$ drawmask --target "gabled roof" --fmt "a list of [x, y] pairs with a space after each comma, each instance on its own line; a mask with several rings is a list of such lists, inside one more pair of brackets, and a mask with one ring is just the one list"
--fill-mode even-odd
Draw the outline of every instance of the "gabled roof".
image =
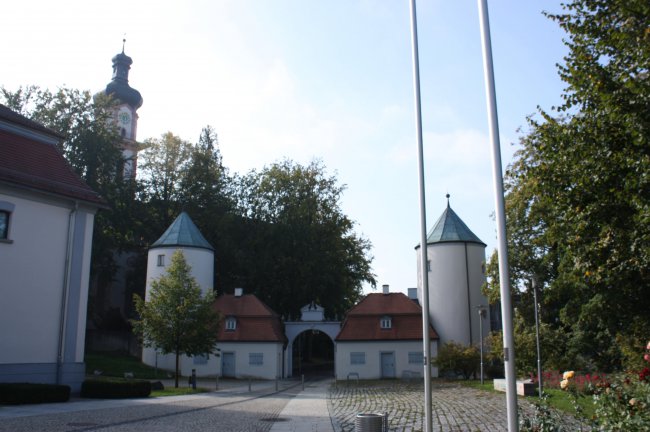
[[230, 294], [223, 294], [216, 299], [214, 305], [216, 310], [222, 314], [223, 318], [234, 317], [236, 321], [236, 330], [226, 330], [224, 324], [220, 326], [218, 341], [225, 342], [272, 342], [285, 343], [286, 339], [281, 321], [278, 315], [253, 294], [237, 296]]
[[[363, 300], [350, 310], [335, 341], [349, 341], [422, 340], [422, 310], [419, 305], [402, 293], [390, 293], [386, 294], [370, 293]], [[385, 316], [390, 317], [392, 322], [391, 329], [382, 329], [380, 325], [381, 318]], [[438, 339], [438, 335], [430, 325], [430, 339]]]
[[429, 233], [427, 239], [427, 244], [432, 244], [444, 242], [456, 242], [475, 243], [485, 245], [465, 224], [455, 212], [450, 208], [449, 204]]
[[179, 215], [158, 240], [151, 245], [150, 249], [165, 247], [180, 246], [208, 249], [213, 251], [214, 249], [204, 237], [186, 212], [182, 212]]
[[95, 192], [76, 174], [55, 145], [63, 136], [11, 110], [4, 105], [0, 105], [0, 181], [17, 187], [40, 191], [87, 202], [100, 207], [105, 207], [105, 201]]

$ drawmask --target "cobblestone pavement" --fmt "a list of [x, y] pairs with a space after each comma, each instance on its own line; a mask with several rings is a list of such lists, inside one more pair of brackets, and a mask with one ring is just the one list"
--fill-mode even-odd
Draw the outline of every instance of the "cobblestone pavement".
[[301, 389], [298, 385], [284, 392], [264, 396], [260, 394], [231, 394], [209, 393], [190, 397], [174, 398], [166, 398], [158, 403], [136, 404], [122, 407], [43, 415], [1, 419], [0, 431], [5, 432], [49, 431], [54, 432], [80, 432], [101, 431], [120, 432], [135, 431], [139, 432], [158, 431], [193, 431], [268, 432], [278, 419], [279, 414], [289, 401]]
[[[402, 381], [372, 381], [366, 382], [343, 384], [339, 383], [335, 386], [330, 387], [329, 400], [329, 408], [338, 432], [354, 432], [357, 413], [388, 413], [388, 432], [415, 432], [423, 430], [424, 412], [424, 394], [423, 383], [410, 383]], [[506, 394], [488, 392], [452, 383], [439, 382], [432, 385], [432, 431], [479, 431], [484, 432], [507, 431]], [[517, 402], [526, 414], [532, 413], [532, 406], [521, 399]]]

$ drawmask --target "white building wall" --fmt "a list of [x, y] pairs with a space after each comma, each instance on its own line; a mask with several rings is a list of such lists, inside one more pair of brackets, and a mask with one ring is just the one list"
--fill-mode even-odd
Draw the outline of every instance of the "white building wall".
[[[487, 306], [487, 299], [481, 294], [481, 287], [485, 280], [484, 268], [485, 256], [485, 249], [483, 245], [471, 243], [462, 243], [438, 243], [428, 246], [428, 259], [430, 263], [430, 270], [428, 274], [429, 290], [429, 307], [431, 323], [439, 335], [441, 344], [452, 341], [466, 345], [479, 343], [479, 319], [477, 306], [482, 305]], [[489, 328], [489, 318], [486, 313], [483, 328], [483, 336], [487, 335]], [[422, 300], [422, 287], [418, 287], [418, 299]], [[421, 271], [418, 259], [418, 274]]]
[[[146, 289], [147, 293], [151, 287], [151, 281], [159, 278], [167, 272], [167, 268], [171, 263], [171, 258], [175, 251], [179, 250], [183, 252], [187, 263], [192, 267], [192, 274], [201, 288], [204, 295], [213, 289], [214, 259], [214, 252], [207, 249], [184, 247], [176, 246], [178, 247], [163, 247], [150, 249], [148, 253]], [[158, 255], [164, 255], [164, 266], [158, 266]]]
[[15, 208], [11, 215], [9, 237], [14, 243], [0, 243], [0, 284], [3, 299], [0, 303], [0, 328], [2, 332], [0, 339], [0, 363], [51, 363], [57, 360], [59, 328], [65, 263], [65, 256], [70, 209], [6, 194], [0, 192], [0, 201], [6, 201], [14, 204]]
[[[198, 377], [209, 377], [222, 376], [222, 353], [234, 353], [236, 378], [248, 378], [273, 380], [281, 376], [283, 357], [282, 343], [246, 342], [231, 343], [227, 342], [219, 342], [218, 347], [221, 355], [210, 354], [205, 364], [193, 357], [181, 356], [180, 367], [182, 376], [190, 376], [194, 368]], [[175, 357], [172, 353], [167, 355], [157, 354], [157, 368], [171, 372], [175, 371]], [[263, 353], [263, 365], [249, 365], [249, 353]], [[151, 365], [155, 365], [155, 352], [154, 361]]]
[[[422, 358], [423, 346], [421, 341], [407, 341], [347, 342], [337, 341], [335, 348], [335, 375], [337, 380], [346, 380], [349, 374], [358, 374], [359, 379], [381, 379], [381, 353], [394, 353], [396, 378], [406, 377], [408, 373], [419, 373], [420, 377], [424, 376], [423, 356]], [[351, 364], [351, 352], [365, 352], [365, 364]], [[418, 363], [409, 363], [409, 352], [418, 352], [420, 355]], [[438, 345], [436, 341], [431, 341], [431, 357], [437, 356], [437, 349]], [[438, 377], [438, 369], [431, 365], [431, 377]]]

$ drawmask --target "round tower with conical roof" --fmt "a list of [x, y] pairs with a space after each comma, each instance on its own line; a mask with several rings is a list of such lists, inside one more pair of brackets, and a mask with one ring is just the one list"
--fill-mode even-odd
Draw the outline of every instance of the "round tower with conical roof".
[[[158, 279], [167, 272], [173, 254], [177, 251], [182, 251], [186, 261], [191, 268], [191, 273], [200, 287], [203, 295], [213, 290], [214, 280], [214, 249], [202, 234], [186, 212], [182, 212], [167, 229], [157, 241], [153, 243], [149, 249], [148, 255], [145, 300], [148, 300], [149, 292], [153, 281]], [[142, 359], [144, 363], [152, 366], [156, 364], [160, 367], [173, 369], [174, 356], [157, 356], [155, 348], [143, 348]]]
[[[449, 204], [449, 195], [447, 195], [447, 207], [428, 234], [427, 239], [427, 246], [429, 298], [429, 312], [431, 323], [439, 335], [441, 344], [452, 341], [466, 345], [479, 344], [481, 339], [488, 335], [490, 323], [487, 299], [481, 292], [481, 288], [486, 279], [485, 272], [485, 244], [475, 235], [451, 208]], [[418, 299], [422, 300], [421, 272], [420, 259], [421, 249], [419, 244], [416, 248], [418, 259]], [[479, 335], [481, 325], [483, 333], [482, 338]], [[485, 311], [480, 315], [479, 308]]]

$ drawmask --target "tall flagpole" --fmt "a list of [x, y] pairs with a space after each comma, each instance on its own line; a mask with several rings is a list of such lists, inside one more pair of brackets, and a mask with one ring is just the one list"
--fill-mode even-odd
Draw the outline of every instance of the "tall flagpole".
[[420, 216], [421, 223], [420, 258], [420, 272], [422, 291], [422, 310], [423, 344], [425, 407], [425, 417], [424, 432], [432, 432], [431, 382], [431, 357], [429, 326], [429, 300], [428, 277], [428, 264], [426, 234], [426, 217], [425, 194], [422, 124], [420, 92], [419, 63], [416, 9], [415, 0], [410, 0], [413, 68], [415, 101], [416, 123], [416, 130], [418, 153]]
[[514, 359], [514, 345], [509, 275], [504, 202], [502, 170], [498, 122], [493, 65], [487, 0], [478, 0], [482, 41], [483, 59], [490, 138], [492, 146], [492, 160], [496, 210], [498, 249], [501, 305], [503, 321], [503, 337], [507, 408], [508, 432], [518, 432], [516, 382]]

